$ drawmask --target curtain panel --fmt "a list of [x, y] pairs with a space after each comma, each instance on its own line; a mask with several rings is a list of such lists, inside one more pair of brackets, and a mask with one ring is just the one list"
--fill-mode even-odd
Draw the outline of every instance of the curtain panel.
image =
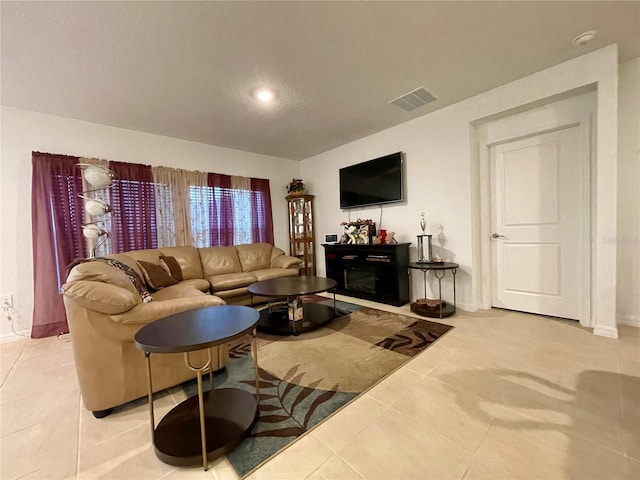
[[158, 246], [182, 246], [187, 245], [206, 246], [207, 207], [207, 202], [201, 197], [207, 193], [202, 191], [202, 187], [207, 187], [207, 174], [199, 171], [190, 171], [165, 167], [151, 167], [155, 184], [157, 221], [163, 228], [158, 228]]
[[250, 178], [251, 209], [252, 213], [251, 219], [252, 241], [257, 242], [274, 244], [274, 236], [272, 212], [272, 207], [269, 180], [264, 179]]
[[69, 332], [60, 288], [66, 279], [66, 268], [76, 258], [83, 257], [87, 255], [81, 228], [83, 215], [81, 202], [77, 194], [82, 191], [81, 175], [77, 167], [78, 157], [32, 152], [32, 236], [34, 287], [34, 303], [31, 338], [40, 338]]
[[146, 165], [110, 161], [109, 168], [118, 176], [110, 191], [111, 204], [113, 211], [111, 239], [114, 253], [142, 249], [151, 249], [158, 248], [158, 243], [155, 195], [155, 189], [152, 171], [150, 166]]
[[210, 246], [208, 227], [208, 205], [206, 195], [208, 188], [208, 173], [197, 171], [184, 171], [185, 179], [188, 187], [183, 198], [185, 212], [188, 223], [187, 228], [189, 228], [190, 236], [185, 238], [186, 243], [183, 245], [206, 246]]
[[209, 228], [210, 246], [230, 246], [234, 244], [235, 231], [234, 218], [234, 204], [231, 187], [231, 176], [222, 174], [208, 173], [208, 186], [211, 187], [211, 199], [209, 205]]
[[176, 246], [178, 241], [176, 237], [176, 224], [180, 223], [183, 216], [184, 212], [180, 210], [180, 205], [176, 198], [187, 186], [182, 184], [182, 178], [178, 171], [173, 169], [162, 167], [152, 167], [152, 171], [154, 182], [154, 189], [156, 204], [156, 217], [158, 224], [164, 226], [157, 231], [159, 247], [167, 247]]
[[248, 220], [240, 224], [234, 221], [235, 227], [233, 244], [239, 245], [252, 243], [252, 228], [250, 219], [252, 218], [251, 203], [251, 195], [250, 191], [251, 183], [251, 178], [236, 176], [231, 176], [231, 186], [232, 190], [231, 194], [233, 199], [233, 211], [234, 218], [240, 217]]

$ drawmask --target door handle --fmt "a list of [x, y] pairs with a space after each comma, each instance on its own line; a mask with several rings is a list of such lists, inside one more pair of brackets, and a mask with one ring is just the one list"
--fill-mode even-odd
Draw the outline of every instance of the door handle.
[[494, 233], [490, 236], [495, 239], [500, 238], [504, 238], [505, 236], [506, 235], [501, 235], [497, 233]]

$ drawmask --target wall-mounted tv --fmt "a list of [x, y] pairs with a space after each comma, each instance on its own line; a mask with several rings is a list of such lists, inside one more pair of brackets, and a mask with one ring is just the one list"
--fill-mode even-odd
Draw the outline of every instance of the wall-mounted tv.
[[403, 156], [401, 151], [385, 156], [339, 169], [340, 208], [344, 209], [404, 201], [403, 179]]

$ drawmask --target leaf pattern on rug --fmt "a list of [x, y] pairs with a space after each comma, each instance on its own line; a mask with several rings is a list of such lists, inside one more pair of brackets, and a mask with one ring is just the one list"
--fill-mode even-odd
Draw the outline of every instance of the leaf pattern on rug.
[[418, 354], [450, 329], [450, 326], [424, 320], [419, 320], [404, 329], [376, 343], [377, 346], [410, 356], [414, 356]]
[[246, 342], [242, 340], [235, 344], [230, 344], [229, 349], [229, 358], [239, 358], [248, 355], [251, 351], [251, 343]]
[[[310, 428], [316, 409], [329, 400], [338, 392], [339, 384], [334, 385], [330, 390], [319, 390], [315, 388], [323, 381], [319, 378], [305, 386], [298, 385], [306, 373], [299, 371], [302, 365], [295, 365], [285, 374], [283, 380], [279, 379], [262, 368], [258, 368], [259, 375], [260, 397], [259, 409], [261, 413], [257, 424], [249, 437], [280, 437], [299, 436]], [[247, 385], [251, 391], [255, 393], [255, 378], [239, 380], [242, 384]]]

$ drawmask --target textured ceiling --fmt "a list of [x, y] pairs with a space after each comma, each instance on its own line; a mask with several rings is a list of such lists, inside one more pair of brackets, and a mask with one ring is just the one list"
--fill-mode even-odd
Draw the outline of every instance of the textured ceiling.
[[[1, 100], [4, 105], [290, 159], [303, 159], [411, 119], [550, 66], [613, 43], [619, 43], [620, 61], [640, 56], [640, 2], [548, 2], [158, 2], [1, 2]], [[386, 102], [419, 86], [427, 87], [439, 100], [408, 113]], [[278, 104], [268, 109], [255, 104], [250, 95], [253, 87], [269, 85], [278, 90]], [[593, 29], [599, 31], [595, 42], [579, 48], [570, 42], [578, 33]]]

